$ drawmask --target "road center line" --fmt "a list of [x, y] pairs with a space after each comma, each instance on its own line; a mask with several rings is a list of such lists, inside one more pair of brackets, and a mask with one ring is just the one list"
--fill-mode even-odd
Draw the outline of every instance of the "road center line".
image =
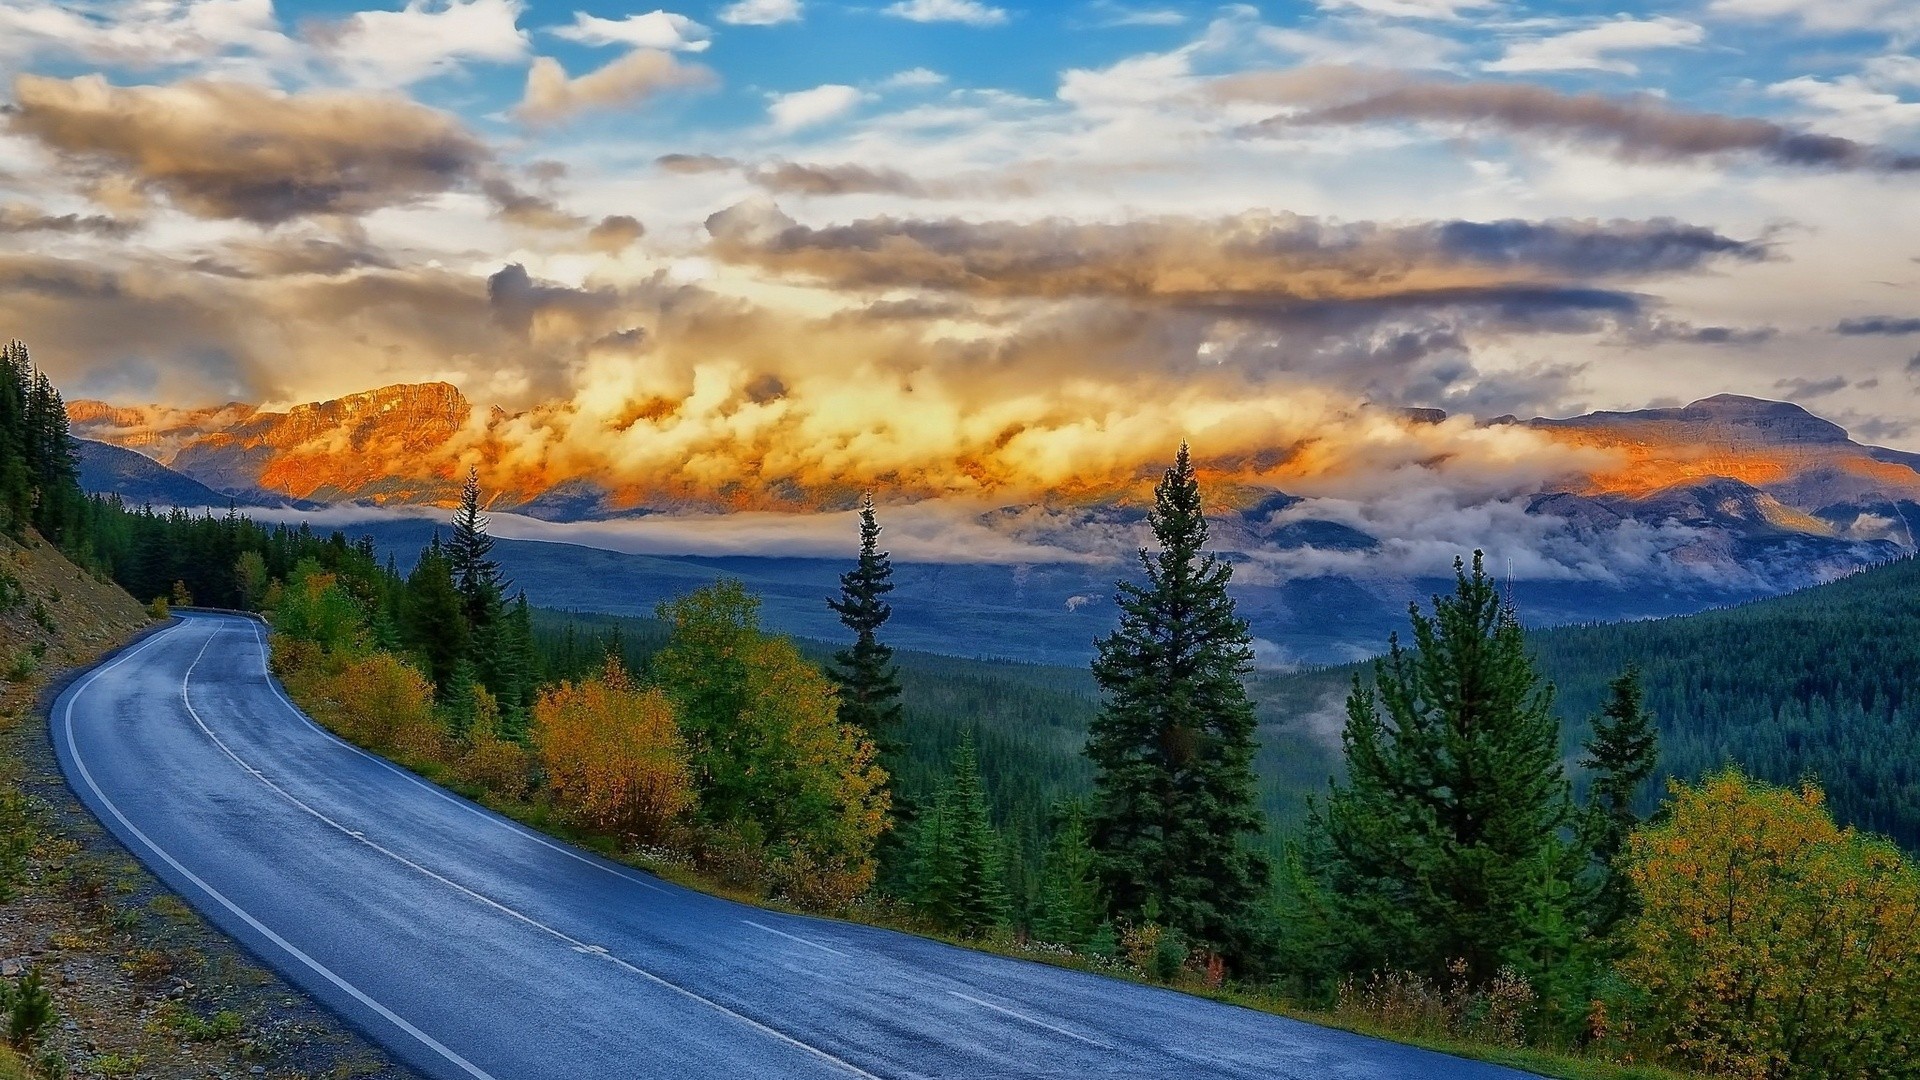
[[443, 876], [351, 830], [284, 789], [234, 752], [202, 719], [192, 705], [187, 691], [191, 675], [220, 630], [213, 632], [182, 678], [182, 701], [193, 720], [207, 737], [247, 773], [294, 805], [352, 839], [495, 910], [555, 937], [575, 950], [601, 956], [629, 972], [751, 1026], [762, 1033], [813, 1056], [850, 1074], [870, 1080], [881, 1078], [816, 1047], [810, 1045], [702, 995], [645, 970], [601, 948], [590, 945], [517, 910]]
[[782, 937], [843, 958], [850, 958], [848, 954], [808, 939], [773, 928], [752, 920], [742, 919], [745, 924], [774, 935]]
[[1095, 1040], [1028, 1015], [961, 992], [949, 989], [945, 993], [974, 1004], [1006, 1015], [1066, 1037], [1109, 1051], [1116, 1051], [1117, 1048], [1107, 1043]]

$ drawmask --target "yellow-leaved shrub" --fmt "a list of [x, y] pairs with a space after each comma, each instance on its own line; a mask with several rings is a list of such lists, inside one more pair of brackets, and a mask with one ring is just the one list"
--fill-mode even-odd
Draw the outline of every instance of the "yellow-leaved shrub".
[[1730, 769], [1692, 785], [1673, 783], [1667, 818], [1634, 834], [1626, 857], [1642, 910], [1624, 929], [1619, 973], [1632, 989], [1625, 1007], [1637, 1038], [1681, 1063], [1717, 1075], [1759, 1078], [1861, 1078], [1900, 1075], [1920, 1058], [1920, 874], [1891, 843], [1837, 826], [1819, 788], [1809, 784], [1793, 790], [1760, 783]]

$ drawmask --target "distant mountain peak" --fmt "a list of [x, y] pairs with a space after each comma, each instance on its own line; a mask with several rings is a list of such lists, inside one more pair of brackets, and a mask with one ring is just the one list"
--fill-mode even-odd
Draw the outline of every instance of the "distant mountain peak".
[[1626, 411], [1599, 411], [1563, 419], [1536, 417], [1526, 424], [1539, 429], [1622, 432], [1631, 429], [1662, 441], [1682, 441], [1709, 444], [1718, 442], [1759, 440], [1771, 445], [1817, 444], [1845, 444], [1851, 441], [1846, 430], [1794, 403], [1735, 394], [1719, 394], [1694, 401], [1686, 406]]

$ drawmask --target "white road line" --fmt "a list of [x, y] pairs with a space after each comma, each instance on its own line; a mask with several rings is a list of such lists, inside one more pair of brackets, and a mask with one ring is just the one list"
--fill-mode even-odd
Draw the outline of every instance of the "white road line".
[[182, 678], [182, 700], [189, 714], [206, 736], [247, 773], [294, 805], [348, 837], [495, 910], [555, 937], [575, 950], [601, 956], [625, 970], [744, 1023], [766, 1035], [802, 1051], [855, 1076], [873, 1080], [881, 1079], [853, 1064], [637, 966], [597, 946], [593, 946], [446, 877], [356, 833], [284, 789], [234, 752], [202, 719], [191, 704], [187, 689], [192, 672], [221, 630], [214, 631]]
[[477, 1080], [495, 1080], [494, 1077], [426, 1033], [286, 940], [186, 867], [133, 824], [100, 787], [88, 769], [78, 747], [72, 718], [74, 705], [96, 679], [172, 633], [170, 629], [154, 635], [148, 641], [105, 667], [93, 671], [69, 694], [62, 718], [69, 754], [81, 778], [102, 806], [140, 843], [207, 895], [285, 952], [414, 1039]]
[[1028, 1015], [954, 990], [945, 991], [950, 995], [1075, 1040], [1109, 1051], [1116, 1051], [1117, 1048], [1107, 1043], [1095, 1040]]
[[315, 722], [285, 696], [270, 671], [268, 647], [256, 621], [247, 619], [261, 653], [264, 677], [273, 694], [299, 721], [324, 737], [359, 755], [415, 785], [500, 829], [510, 832], [606, 873], [656, 892], [671, 894], [670, 890], [637, 874], [623, 871], [611, 865], [585, 856], [520, 825], [450, 793], [409, 771], [342, 738]]
[[745, 924], [777, 936], [788, 939], [843, 958], [850, 958], [848, 954], [808, 939], [779, 930], [752, 920], [742, 919]]

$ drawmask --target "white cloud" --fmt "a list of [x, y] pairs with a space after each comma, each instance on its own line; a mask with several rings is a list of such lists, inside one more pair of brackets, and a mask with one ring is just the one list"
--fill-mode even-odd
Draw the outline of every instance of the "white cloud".
[[1188, 20], [1187, 14], [1177, 9], [1163, 8], [1132, 7], [1109, 0], [1096, 0], [1090, 6], [1096, 17], [1098, 25], [1104, 27], [1140, 27], [1184, 25]]
[[0, 5], [0, 58], [22, 60], [35, 54], [68, 55], [94, 64], [157, 67], [204, 62], [236, 52], [267, 59], [286, 59], [298, 48], [282, 31], [271, 0], [141, 0], [80, 6], [46, 0], [12, 0]]
[[1325, 11], [1355, 10], [1377, 16], [1451, 21], [1461, 19], [1463, 12], [1497, 7], [1499, 0], [1316, 0], [1317, 6]]
[[800, 0], [738, 0], [719, 11], [716, 16], [721, 22], [733, 25], [765, 26], [797, 21], [803, 17], [803, 6]]
[[1453, 68], [1463, 45], [1453, 38], [1408, 26], [1381, 25], [1367, 20], [1326, 20], [1314, 30], [1263, 26], [1255, 33], [1263, 44], [1278, 51], [1294, 55], [1307, 64], [1317, 66], [1346, 66], [1367, 68], [1440, 70]]
[[883, 9], [886, 14], [911, 21], [924, 23], [941, 22], [955, 22], [977, 27], [1000, 26], [1008, 21], [1008, 15], [1004, 9], [987, 5], [975, 0], [900, 0]]
[[924, 67], [917, 67], [901, 71], [880, 82], [878, 86], [884, 89], [905, 89], [924, 88], [942, 85], [947, 82], [947, 76]]
[[1568, 71], [1579, 70], [1604, 71], [1630, 75], [1639, 73], [1636, 65], [1613, 54], [1640, 50], [1694, 46], [1705, 40], [1705, 31], [1699, 24], [1663, 16], [1649, 19], [1617, 18], [1589, 27], [1549, 37], [1512, 43], [1501, 58], [1483, 65], [1484, 70], [1500, 72]]
[[411, 0], [401, 11], [362, 10], [340, 21], [315, 25], [306, 35], [329, 62], [361, 85], [402, 86], [450, 71], [466, 61], [513, 62], [522, 59], [528, 51], [527, 34], [516, 25], [523, 5], [517, 0]]
[[643, 14], [635, 14], [619, 20], [601, 18], [576, 11], [574, 23], [549, 30], [557, 37], [591, 46], [622, 45], [635, 48], [698, 52], [709, 48], [710, 31], [706, 27], [683, 15], [657, 10]]
[[781, 132], [791, 132], [830, 121], [846, 114], [859, 105], [868, 96], [855, 87], [841, 84], [826, 84], [806, 90], [774, 95], [768, 109], [773, 126]]
[[1861, 30], [1881, 30], [1898, 33], [1920, 31], [1920, 5], [1910, 0], [1714, 0], [1708, 8], [1712, 14], [1736, 18], [1763, 20], [1790, 19], [1798, 22], [1806, 29], [1819, 32], [1841, 32]]
[[1920, 102], [1903, 100], [1898, 94], [1877, 87], [1859, 76], [1844, 76], [1828, 81], [1806, 75], [1769, 86], [1768, 93], [1797, 101], [1814, 112], [1823, 130], [1868, 142], [1882, 141], [1894, 135], [1920, 129]]
[[1871, 58], [1862, 67], [1863, 76], [1872, 84], [1884, 88], [1889, 86], [1920, 88], [1920, 56], [1895, 54]]

